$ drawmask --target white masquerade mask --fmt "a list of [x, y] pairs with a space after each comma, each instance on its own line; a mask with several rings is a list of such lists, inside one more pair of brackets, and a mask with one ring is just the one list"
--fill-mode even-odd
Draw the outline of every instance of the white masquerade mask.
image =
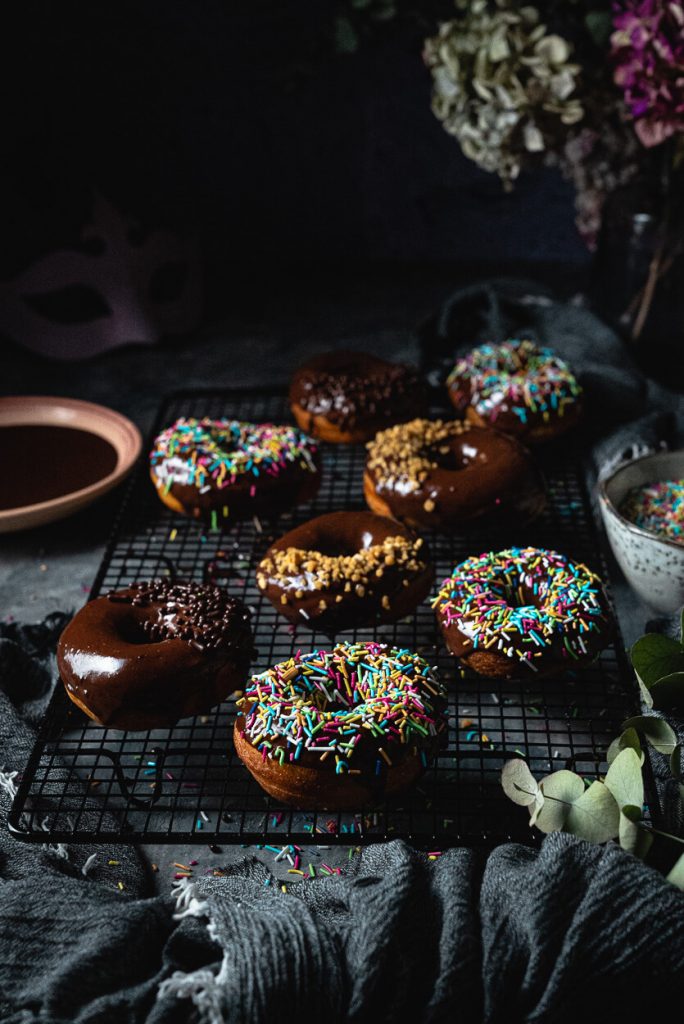
[[198, 325], [202, 306], [202, 287], [196, 239], [184, 240], [168, 231], [154, 231], [137, 242], [134, 227], [103, 197], [95, 193], [92, 220], [80, 234], [93, 252], [66, 250], [50, 253], [9, 282], [0, 283], [0, 332], [33, 351], [56, 359], [72, 360], [90, 357], [124, 344], [152, 344], [163, 335], [185, 333]]

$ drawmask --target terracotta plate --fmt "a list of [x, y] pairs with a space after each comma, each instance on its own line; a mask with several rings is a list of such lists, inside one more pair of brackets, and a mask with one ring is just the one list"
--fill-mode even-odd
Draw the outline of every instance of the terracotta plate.
[[106, 407], [74, 399], [43, 396], [0, 397], [0, 426], [53, 426], [69, 427], [93, 433], [108, 441], [115, 450], [117, 458], [113, 471], [91, 485], [36, 504], [0, 510], [0, 533], [35, 527], [67, 516], [88, 505], [118, 484], [130, 471], [140, 453], [142, 443], [140, 433], [135, 425], [122, 415]]

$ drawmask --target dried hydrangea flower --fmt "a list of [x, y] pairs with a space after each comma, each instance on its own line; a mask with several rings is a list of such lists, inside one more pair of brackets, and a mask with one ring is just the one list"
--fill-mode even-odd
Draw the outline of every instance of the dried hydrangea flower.
[[611, 37], [611, 45], [615, 66], [614, 81], [623, 89], [626, 103], [635, 121], [635, 129], [641, 142], [648, 147], [660, 144], [675, 133], [684, 131], [684, 3], [680, 0], [623, 0], [614, 5], [614, 31]]
[[494, 7], [485, 0], [459, 1], [456, 6], [465, 11], [463, 17], [441, 24], [437, 35], [425, 41], [424, 58], [434, 77], [433, 110], [448, 132], [457, 138], [465, 155], [485, 170], [497, 173], [507, 185], [517, 177], [525, 159], [555, 145], [564, 126], [575, 125], [583, 116], [583, 108], [576, 94], [579, 65], [570, 62], [571, 45], [560, 36], [548, 33], [536, 8], [530, 6], [514, 7], [510, 0], [495, 0]]
[[579, 232], [590, 251], [596, 250], [603, 219], [605, 202], [610, 194], [634, 180], [640, 172], [639, 152], [643, 153], [634, 134], [633, 127], [623, 103], [612, 91], [596, 88], [585, 100], [585, 116], [582, 122], [571, 130], [558, 151], [547, 151], [546, 163], [551, 166], [558, 166], [563, 174], [575, 186], [575, 221]]

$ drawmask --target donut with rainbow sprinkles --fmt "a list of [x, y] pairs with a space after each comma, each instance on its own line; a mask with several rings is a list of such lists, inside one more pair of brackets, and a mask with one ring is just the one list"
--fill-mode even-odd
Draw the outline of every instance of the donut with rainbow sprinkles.
[[446, 693], [432, 666], [417, 654], [376, 642], [359, 642], [297, 655], [254, 676], [237, 703], [239, 712], [234, 729], [235, 750], [260, 786], [278, 801], [301, 808], [322, 807], [331, 810], [351, 810], [378, 803], [415, 783], [446, 741]]
[[433, 604], [446, 646], [463, 664], [480, 674], [492, 677], [511, 677], [525, 674], [543, 676], [553, 675], [591, 662], [608, 643], [612, 633], [612, 618], [600, 578], [583, 564], [573, 562], [557, 552], [527, 546], [486, 553], [464, 560], [444, 582]]
[[314, 496], [320, 486], [321, 462], [317, 443], [297, 428], [269, 423], [253, 423], [230, 419], [180, 418], [157, 436], [150, 454], [150, 475], [160, 500], [173, 511], [197, 518], [211, 519], [213, 526], [218, 518], [241, 518], [256, 514], [276, 515], [286, 508], [305, 502]]
[[554, 439], [575, 426], [582, 413], [582, 390], [568, 364], [549, 347], [541, 347], [531, 340], [511, 339], [499, 344], [488, 343], [476, 348], [457, 361], [446, 381], [451, 401], [460, 414], [477, 426], [492, 426], [527, 443], [537, 443]]

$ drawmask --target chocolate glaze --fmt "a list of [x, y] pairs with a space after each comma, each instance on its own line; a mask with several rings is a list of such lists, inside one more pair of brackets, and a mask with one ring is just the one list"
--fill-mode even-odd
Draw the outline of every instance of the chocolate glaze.
[[[360, 597], [353, 584], [350, 591], [345, 591], [346, 578], [324, 590], [302, 580], [287, 585], [264, 570], [262, 561], [256, 575], [263, 571], [267, 579], [264, 594], [279, 612], [291, 622], [333, 634], [339, 631], [395, 621], [410, 613], [429, 593], [435, 575], [425, 550], [421, 548], [421, 568], [409, 574], [403, 566], [391, 566], [384, 568], [382, 576]], [[292, 548], [331, 555], [346, 555], [381, 544], [386, 538], [400, 537], [415, 541], [414, 534], [394, 519], [363, 511], [359, 512], [335, 512], [318, 517], [294, 529], [275, 542], [266, 552], [265, 561], [271, 552]], [[325, 601], [326, 607], [321, 610], [320, 601]], [[388, 607], [383, 606], [383, 597], [387, 599]], [[303, 592], [301, 597], [295, 597], [297, 591]]]
[[[195, 486], [174, 482], [168, 492], [164, 494], [165, 484], [159, 481], [152, 468], [149, 474], [163, 502], [169, 504], [168, 497], [175, 501], [174, 510], [199, 519], [208, 517], [215, 510], [221, 511], [224, 506], [228, 508], [230, 519], [259, 515], [276, 516], [286, 509], [298, 504], [304, 503], [314, 497], [320, 486], [320, 455], [314, 456], [318, 469], [317, 473], [306, 470], [297, 464], [292, 464], [277, 476], [263, 474], [256, 483], [253, 479], [239, 478], [225, 488], [218, 488], [213, 480], [207, 481], [207, 490], [203, 493]], [[255, 493], [251, 495], [251, 489], [255, 484]]]
[[434, 464], [415, 490], [408, 490], [402, 480], [384, 478], [379, 469], [367, 466], [364, 476], [364, 490], [369, 505], [375, 511], [392, 515], [409, 525], [446, 529], [486, 517], [494, 519], [514, 515], [524, 521], [534, 518], [545, 506], [545, 484], [541, 473], [527, 450], [517, 440], [496, 430], [463, 424], [462, 432], [440, 444], [439, 448], [448, 447], [448, 453], [427, 449], [426, 453]]
[[208, 710], [245, 682], [253, 651], [249, 612], [241, 602], [218, 587], [161, 580], [136, 584], [92, 601], [79, 612], [61, 634], [57, 653], [58, 667], [69, 697], [99, 724], [120, 729], [143, 729], [172, 726], [181, 718]]
[[23, 507], [51, 500], [82, 489], [100, 481], [115, 470], [118, 460], [117, 452], [109, 442], [95, 433], [70, 427], [33, 425], [0, 426], [0, 475], [5, 484], [0, 490], [0, 510]]
[[356, 441], [368, 440], [378, 430], [416, 415], [425, 406], [425, 393], [423, 384], [416, 370], [404, 364], [394, 364], [367, 353], [348, 351], [324, 353], [311, 359], [296, 371], [292, 379], [289, 396], [291, 405], [304, 415], [298, 418], [301, 427], [316, 436], [319, 418], [338, 429], [340, 433]]

